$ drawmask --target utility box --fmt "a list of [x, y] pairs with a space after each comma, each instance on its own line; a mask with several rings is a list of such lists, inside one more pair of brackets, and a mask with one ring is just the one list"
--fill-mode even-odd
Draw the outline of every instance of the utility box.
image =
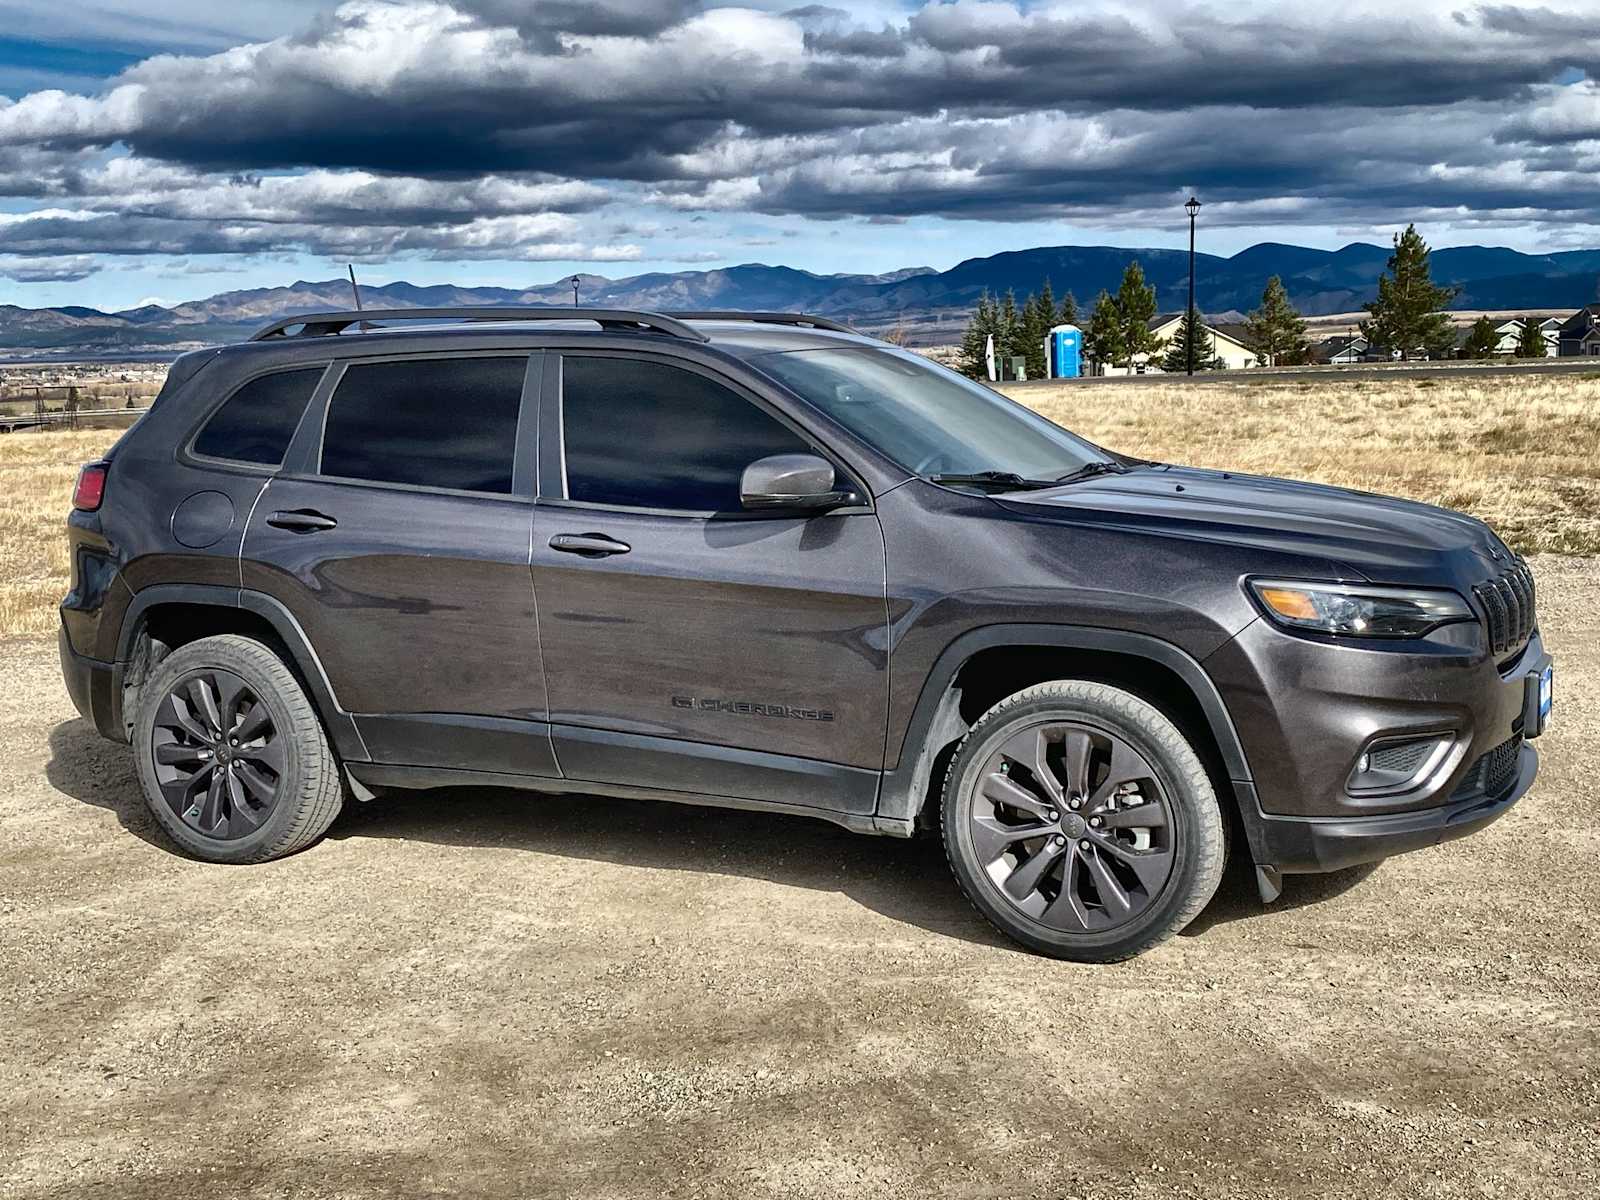
[[1064, 324], [1053, 327], [1049, 332], [1045, 347], [1048, 375], [1053, 378], [1078, 378], [1082, 372], [1082, 331], [1074, 325]]

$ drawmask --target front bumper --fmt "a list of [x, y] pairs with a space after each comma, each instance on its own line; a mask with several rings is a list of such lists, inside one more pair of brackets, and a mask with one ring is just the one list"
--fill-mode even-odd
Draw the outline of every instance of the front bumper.
[[1433, 846], [1477, 832], [1509, 811], [1533, 785], [1538, 765], [1537, 751], [1525, 742], [1520, 749], [1516, 772], [1509, 787], [1496, 795], [1472, 795], [1435, 808], [1380, 816], [1323, 818], [1282, 816], [1263, 812], [1250, 784], [1235, 784], [1242, 812], [1246, 812], [1253, 855], [1263, 875], [1263, 892], [1276, 885], [1276, 875], [1334, 871]]

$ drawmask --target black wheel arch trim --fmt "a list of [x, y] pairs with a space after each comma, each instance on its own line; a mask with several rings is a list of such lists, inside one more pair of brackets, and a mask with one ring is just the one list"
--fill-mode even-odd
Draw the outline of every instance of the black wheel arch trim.
[[123, 673], [131, 655], [135, 637], [144, 624], [144, 615], [151, 609], [163, 604], [181, 604], [243, 610], [265, 619], [287, 649], [300, 676], [309, 689], [314, 704], [341, 759], [349, 761], [369, 761], [370, 757], [353, 717], [340, 706], [329, 679], [307, 635], [288, 608], [271, 596], [247, 589], [214, 585], [186, 584], [158, 584], [136, 591], [123, 616], [116, 656], [117, 684], [114, 694], [119, 728], [122, 721]]
[[961, 668], [978, 653], [995, 648], [1040, 646], [1111, 653], [1155, 663], [1173, 672], [1186, 685], [1201, 708], [1230, 780], [1249, 782], [1252, 777], [1233, 719], [1213, 681], [1198, 660], [1176, 645], [1146, 634], [1092, 627], [1048, 624], [1004, 624], [979, 627], [958, 637], [945, 648], [924, 681], [902, 743], [898, 764], [884, 773], [877, 813], [880, 822], [905, 825], [915, 822], [926, 801], [934, 759], [948, 739], [934, 734], [936, 724], [943, 733], [967, 728], [952, 711], [952, 685]]

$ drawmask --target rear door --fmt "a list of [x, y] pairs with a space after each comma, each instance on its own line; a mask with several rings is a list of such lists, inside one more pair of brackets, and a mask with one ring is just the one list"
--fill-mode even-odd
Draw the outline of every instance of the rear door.
[[[532, 555], [554, 740], [562, 769], [569, 778], [866, 814], [872, 812], [882, 762], [887, 690], [885, 556], [878, 520], [868, 504], [817, 515], [744, 513], [739, 504], [739, 476], [757, 458], [780, 453], [828, 453], [761, 397], [700, 364], [634, 354], [575, 351], [548, 357], [541, 434], [541, 484]], [[835, 458], [840, 485], [867, 492]]]
[[341, 708], [352, 714], [374, 762], [546, 775], [554, 773], [529, 565], [533, 484], [533, 442], [540, 355], [504, 352], [353, 360], [335, 366], [296, 434], [284, 472], [270, 481], [250, 518], [243, 549], [242, 585], [281, 601], [307, 633]]

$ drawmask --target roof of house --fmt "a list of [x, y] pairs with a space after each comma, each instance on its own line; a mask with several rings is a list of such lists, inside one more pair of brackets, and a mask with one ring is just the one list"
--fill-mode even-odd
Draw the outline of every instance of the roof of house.
[[[1244, 326], [1232, 325], [1214, 325], [1206, 322], [1202, 313], [1202, 326], [1214, 337], [1219, 337], [1245, 350], [1250, 350], [1249, 346], [1240, 339], [1239, 333], [1228, 333], [1230, 329], [1242, 332]], [[1149, 320], [1147, 326], [1153, 332], [1157, 332], [1168, 326], [1178, 324], [1184, 316], [1181, 312], [1159, 314]]]

